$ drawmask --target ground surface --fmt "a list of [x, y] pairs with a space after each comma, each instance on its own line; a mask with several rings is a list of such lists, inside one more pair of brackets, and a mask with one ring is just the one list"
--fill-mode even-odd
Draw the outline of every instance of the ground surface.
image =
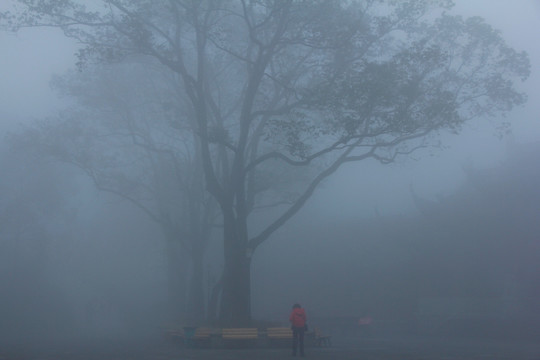
[[[83, 343], [55, 344], [28, 346], [23, 344], [0, 348], [0, 360], [194, 360], [269, 360], [292, 359], [290, 349], [269, 349], [263, 348], [235, 349], [194, 349], [186, 348], [159, 340], [129, 341], [95, 340]], [[337, 359], [350, 360], [354, 359], [371, 360], [477, 360], [540, 360], [540, 344], [530, 343], [460, 340], [436, 339], [373, 339], [361, 341], [342, 341], [329, 348], [306, 348], [306, 359]]]

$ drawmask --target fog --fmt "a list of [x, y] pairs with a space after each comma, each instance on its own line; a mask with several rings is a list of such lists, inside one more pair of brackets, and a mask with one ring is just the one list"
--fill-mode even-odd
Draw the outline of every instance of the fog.
[[[529, 100], [502, 117], [480, 117], [464, 124], [457, 134], [442, 128], [434, 138], [442, 145], [423, 148], [385, 165], [373, 159], [347, 163], [319, 185], [302, 209], [262, 243], [250, 257], [251, 313], [254, 327], [287, 326], [291, 304], [300, 303], [306, 310], [310, 325], [332, 335], [338, 346], [350, 346], [366, 339], [357, 321], [368, 316], [373, 319], [371, 338], [459, 338], [536, 343], [540, 337], [539, 298], [540, 257], [539, 228], [540, 135], [539, 68], [540, 2], [536, 0], [505, 1], [457, 0], [451, 14], [481, 17], [500, 32], [509, 45], [518, 51], [528, 52], [532, 72], [526, 81], [515, 86], [527, 94]], [[0, 133], [3, 139], [0, 147], [0, 360], [4, 349], [41, 349], [92, 342], [160, 341], [164, 327], [219, 326], [209, 308], [224, 267], [222, 218], [208, 225], [201, 271], [203, 314], [190, 313], [190, 282], [197, 270], [190, 259], [196, 245], [172, 242], [165, 228], [147, 213], [163, 210], [149, 200], [150, 191], [136, 198], [112, 189], [113, 181], [96, 186], [96, 175], [72, 159], [43, 156], [45, 149], [53, 149], [61, 134], [46, 126], [55, 118], [72, 119], [68, 111], [81, 105], [68, 94], [71, 84], [58, 86], [58, 76], [78, 73], [76, 52], [80, 45], [57, 30], [41, 26], [12, 33], [0, 30]], [[253, 235], [262, 230], [284, 210], [284, 206], [254, 211], [247, 226]], [[123, 158], [123, 143], [118, 143], [108, 170], [134, 163], [141, 156], [138, 152]], [[70, 151], [88, 145], [88, 149], [108, 149], [104, 135], [92, 144], [77, 136], [61, 151]], [[122, 76], [114, 67], [101, 91], [113, 90], [113, 75]], [[292, 185], [283, 192], [297, 193], [296, 183], [304, 174], [291, 173]], [[152, 175], [130, 168], [142, 185]], [[79, 80], [99, 89], [92, 81], [103, 75], [88, 72], [88, 79]], [[184, 195], [171, 192], [165, 196], [172, 204]], [[46, 137], [51, 135], [46, 147], [33, 146]], [[159, 97], [167, 80], [154, 87]], [[81, 116], [82, 125], [98, 113]], [[12, 7], [11, 1], [0, 5], [0, 12]], [[509, 128], [497, 128], [502, 119], [509, 122]], [[119, 97], [123, 104], [138, 100]], [[129, 89], [128, 82], [117, 87]]]

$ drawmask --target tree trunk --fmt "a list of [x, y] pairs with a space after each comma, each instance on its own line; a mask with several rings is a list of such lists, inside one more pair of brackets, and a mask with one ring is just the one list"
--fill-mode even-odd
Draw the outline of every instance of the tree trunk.
[[229, 213], [224, 215], [224, 260], [223, 289], [221, 301], [220, 316], [220, 320], [224, 325], [231, 326], [246, 326], [250, 325], [251, 319], [251, 291], [250, 254], [246, 254], [247, 238], [242, 231], [238, 231], [239, 224], [230, 211]]
[[245, 249], [237, 249], [233, 255], [228, 256], [225, 260], [224, 279], [220, 315], [220, 319], [224, 324], [234, 326], [246, 326], [250, 324], [251, 320], [251, 315], [250, 262], [245, 253]]

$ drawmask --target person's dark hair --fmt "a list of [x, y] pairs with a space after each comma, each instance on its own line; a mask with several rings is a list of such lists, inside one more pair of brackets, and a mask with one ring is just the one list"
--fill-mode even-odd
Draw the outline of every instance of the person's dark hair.
[[293, 309], [297, 308], [301, 308], [300, 304], [296, 303], [293, 305]]

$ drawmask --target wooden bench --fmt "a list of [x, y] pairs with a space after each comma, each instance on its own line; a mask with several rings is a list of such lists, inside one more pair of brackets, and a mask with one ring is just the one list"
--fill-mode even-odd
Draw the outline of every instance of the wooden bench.
[[292, 339], [293, 335], [291, 328], [287, 327], [276, 327], [272, 328], [267, 328], [267, 338], [270, 339]]
[[197, 327], [191, 337], [186, 337], [186, 342], [188, 345], [195, 346], [210, 346], [211, 344], [211, 335], [215, 333], [214, 329], [210, 328], [202, 327]]
[[288, 347], [292, 346], [293, 333], [290, 327], [274, 327], [266, 329], [266, 333], [267, 345], [271, 347]]
[[251, 345], [256, 344], [259, 337], [257, 328], [223, 328], [221, 331], [221, 337], [224, 342], [229, 345], [233, 344], [238, 345]]
[[221, 333], [224, 340], [236, 340], [257, 339], [258, 337], [258, 328], [223, 328]]

